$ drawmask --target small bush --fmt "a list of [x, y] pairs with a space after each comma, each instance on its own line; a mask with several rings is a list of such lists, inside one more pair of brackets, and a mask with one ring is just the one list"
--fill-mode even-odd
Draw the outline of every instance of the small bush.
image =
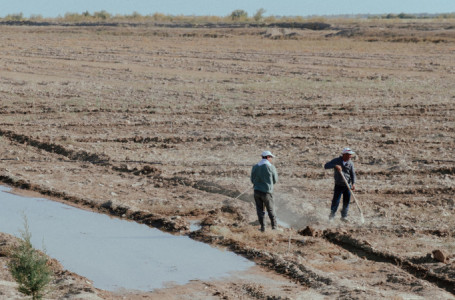
[[10, 14], [5, 17], [5, 20], [10, 21], [22, 21], [26, 19], [24, 18], [22, 13], [17, 13], [19, 14]]
[[166, 14], [159, 13], [155, 13], [152, 15], [152, 19], [157, 22], [162, 22], [167, 21], [169, 20], [169, 16], [164, 15]]
[[107, 20], [111, 18], [111, 16], [107, 11], [103, 10], [102, 11], [96, 12], [94, 12], [93, 17], [96, 19]]
[[143, 16], [139, 13], [135, 11], [130, 15], [123, 16], [127, 19], [136, 20], [144, 19], [143, 18]]
[[257, 11], [254, 16], [254, 20], [257, 22], [258, 22], [262, 21], [264, 17], [265, 9], [261, 8], [258, 10]]
[[237, 9], [232, 12], [230, 16], [233, 21], [246, 21], [248, 18], [248, 13], [246, 11], [239, 9]]
[[32, 299], [41, 299], [45, 293], [45, 289], [52, 279], [52, 272], [49, 266], [47, 257], [33, 248], [31, 242], [31, 235], [26, 218], [24, 224], [25, 229], [21, 234], [22, 238], [18, 246], [13, 248], [11, 254], [11, 260], [8, 266], [13, 277], [19, 285], [18, 287], [18, 291], [24, 294], [32, 297]]
[[32, 21], [42, 21], [44, 19], [42, 15], [38, 14], [32, 14], [29, 19]]

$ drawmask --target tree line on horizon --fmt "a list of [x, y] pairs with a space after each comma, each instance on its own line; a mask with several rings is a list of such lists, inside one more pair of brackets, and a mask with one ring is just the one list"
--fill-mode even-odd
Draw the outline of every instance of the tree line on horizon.
[[105, 21], [116, 22], [129, 22], [133, 21], [140, 22], [176, 22], [199, 23], [212, 23], [231, 22], [238, 23], [261, 22], [265, 23], [286, 22], [306, 22], [310, 20], [318, 20], [339, 18], [342, 19], [346, 18], [361, 19], [455, 19], [455, 13], [427, 14], [428, 13], [414, 14], [406, 14], [408, 13], [374, 15], [370, 14], [344, 15], [322, 16], [265, 16], [266, 9], [259, 8], [254, 15], [250, 16], [245, 10], [239, 9], [233, 11], [228, 15], [223, 17], [217, 16], [176, 15], [168, 15], [160, 13], [145, 15], [135, 12], [131, 14], [121, 15], [113, 15], [104, 10], [91, 13], [87, 11], [80, 13], [66, 13], [65, 15], [51, 18], [45, 18], [40, 15], [32, 15], [29, 17], [24, 17], [23, 13], [10, 14], [0, 19], [3, 21], [26, 21], [39, 22], [46, 21], [69, 22], [101, 22]]

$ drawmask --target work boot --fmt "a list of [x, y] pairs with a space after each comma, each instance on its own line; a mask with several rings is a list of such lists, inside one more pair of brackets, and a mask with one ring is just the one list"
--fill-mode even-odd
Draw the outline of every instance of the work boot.
[[347, 217], [341, 217], [341, 221], [346, 222], [344, 223], [349, 223], [349, 221]]
[[333, 213], [332, 211], [329, 216], [329, 221], [332, 221], [334, 219], [335, 215], [334, 211]]
[[265, 231], [265, 227], [264, 218], [262, 217], [263, 218], [259, 218], [259, 223], [261, 227], [260, 226], [260, 231], [263, 232]]
[[277, 229], [277, 226], [276, 217], [270, 217], [270, 218], [272, 229], [273, 230]]

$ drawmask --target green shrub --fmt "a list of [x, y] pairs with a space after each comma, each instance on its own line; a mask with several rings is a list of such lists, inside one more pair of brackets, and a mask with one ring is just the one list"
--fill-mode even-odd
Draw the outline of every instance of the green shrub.
[[13, 248], [11, 254], [11, 259], [8, 266], [13, 277], [19, 285], [18, 287], [18, 291], [35, 299], [41, 299], [45, 293], [46, 286], [52, 281], [52, 272], [49, 266], [47, 257], [33, 248], [31, 242], [31, 235], [26, 218], [24, 224], [25, 229], [21, 233], [22, 239], [20, 240], [19, 245]]
[[127, 19], [138, 20], [139, 20], [143, 18], [143, 16], [139, 13], [136, 11], [135, 11], [130, 15], [123, 16]]
[[83, 22], [86, 17], [85, 12], [84, 14], [72, 13], [65, 13], [63, 20], [67, 22]]
[[265, 9], [261, 8], [258, 10], [257, 11], [254, 16], [254, 19], [257, 23], [258, 22], [262, 21], [264, 17], [264, 13], [266, 12]]
[[5, 20], [12, 21], [21, 21], [25, 20], [23, 16], [23, 13], [19, 13], [17, 14], [10, 14], [5, 17]]
[[152, 15], [152, 19], [155, 21], [159, 22], [168, 21], [169, 17], [161, 13], [155, 13]]
[[42, 15], [38, 14], [32, 14], [29, 19], [32, 21], [42, 21], [44, 19]]
[[107, 11], [103, 10], [102, 11], [96, 12], [95, 11], [93, 15], [95, 19], [107, 20], [111, 18], [111, 16]]
[[230, 16], [233, 21], [246, 21], [248, 17], [248, 13], [246, 11], [239, 9], [237, 9], [232, 12]]

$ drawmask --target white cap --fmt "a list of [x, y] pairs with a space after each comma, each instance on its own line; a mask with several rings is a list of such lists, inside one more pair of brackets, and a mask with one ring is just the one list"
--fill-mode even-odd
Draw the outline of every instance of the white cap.
[[276, 157], [269, 151], [266, 151], [262, 152], [261, 156], [264, 157], [271, 156], [272, 157]]
[[349, 148], [347, 147], [343, 149], [342, 154], [349, 154], [353, 155], [356, 153]]

